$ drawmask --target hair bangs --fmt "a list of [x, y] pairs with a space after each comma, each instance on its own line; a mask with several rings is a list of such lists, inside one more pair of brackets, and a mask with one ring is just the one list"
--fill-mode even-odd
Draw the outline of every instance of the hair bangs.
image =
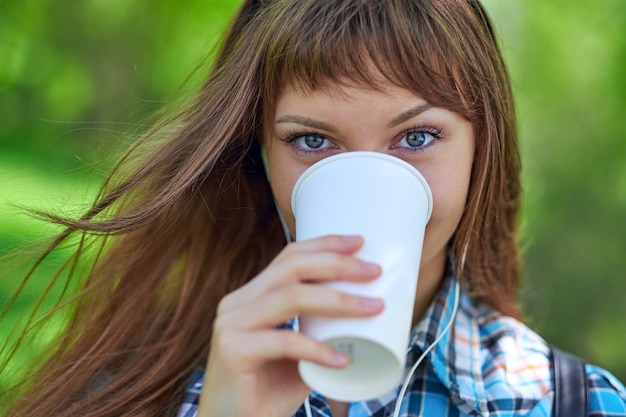
[[454, 48], [454, 33], [444, 30], [442, 25], [437, 24], [438, 14], [434, 9], [438, 6], [403, 0], [389, 0], [396, 4], [392, 7], [379, 0], [361, 1], [324, 2], [303, 0], [296, 2], [276, 1], [276, 7], [269, 7], [267, 11], [281, 14], [270, 21], [280, 22], [266, 31], [264, 81], [264, 99], [269, 108], [273, 108], [276, 98], [288, 87], [308, 91], [325, 90], [336, 92], [332, 87], [338, 85], [364, 86], [375, 89], [381, 88], [383, 82], [388, 81], [414, 92], [433, 105], [449, 109], [471, 119], [471, 109], [475, 107], [475, 97], [471, 97], [470, 83], [459, 70], [462, 66], [458, 48]]

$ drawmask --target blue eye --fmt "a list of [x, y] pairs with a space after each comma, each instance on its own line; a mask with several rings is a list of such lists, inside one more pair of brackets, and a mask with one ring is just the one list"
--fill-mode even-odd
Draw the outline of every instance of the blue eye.
[[326, 138], [318, 134], [305, 134], [295, 139], [296, 142], [301, 146], [312, 149], [318, 149], [322, 147], [326, 141]]
[[406, 140], [405, 138], [407, 144], [412, 147], [417, 147], [421, 146], [425, 144], [428, 138], [427, 139], [427, 134], [424, 132], [411, 132], [405, 136]]
[[291, 143], [302, 151], [312, 151], [321, 150], [332, 147], [332, 143], [323, 135], [316, 133], [312, 132], [310, 133], [305, 132], [301, 133], [296, 133], [283, 140], [288, 143]]
[[430, 144], [432, 141], [437, 139], [441, 137], [441, 130], [421, 129], [416, 129], [408, 132], [400, 139], [397, 146], [409, 148], [423, 148]]

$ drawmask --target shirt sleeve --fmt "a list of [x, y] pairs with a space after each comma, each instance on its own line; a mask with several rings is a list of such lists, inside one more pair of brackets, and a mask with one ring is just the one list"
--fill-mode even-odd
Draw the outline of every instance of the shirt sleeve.
[[626, 389], [622, 383], [608, 371], [593, 365], [586, 365], [589, 388], [589, 417], [626, 417]]

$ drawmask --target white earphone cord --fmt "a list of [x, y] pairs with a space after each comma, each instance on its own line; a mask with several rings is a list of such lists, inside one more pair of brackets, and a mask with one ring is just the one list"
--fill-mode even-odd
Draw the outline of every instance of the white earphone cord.
[[[403, 383], [397, 399], [394, 410], [393, 417], [399, 417], [402, 401], [405, 395], [412, 377], [415, 372], [428, 353], [432, 350], [443, 337], [448, 332], [452, 325], [458, 309], [460, 297], [460, 286], [458, 280], [455, 279], [455, 284], [454, 288], [455, 292], [454, 301], [454, 305], [450, 320], [449, 321], [444, 329], [433, 342], [422, 354], [410, 369]], [[313, 417], [309, 399], [307, 396], [304, 403], [305, 410], [307, 417]]]

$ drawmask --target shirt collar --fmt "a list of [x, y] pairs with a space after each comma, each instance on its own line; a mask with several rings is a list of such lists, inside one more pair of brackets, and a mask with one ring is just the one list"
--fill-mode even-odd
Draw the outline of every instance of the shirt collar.
[[[471, 415], [489, 415], [485, 393], [485, 388], [481, 370], [480, 345], [480, 334], [478, 325], [472, 314], [474, 307], [471, 299], [456, 283], [456, 277], [450, 263], [448, 263], [448, 272], [445, 277], [440, 290], [422, 318], [415, 327], [411, 334], [407, 362], [410, 367], [445, 329], [449, 322], [453, 319], [453, 324], [427, 356], [434, 373], [449, 390], [451, 400], [463, 411]], [[455, 301], [457, 296], [459, 305], [455, 315], [454, 313]]]

